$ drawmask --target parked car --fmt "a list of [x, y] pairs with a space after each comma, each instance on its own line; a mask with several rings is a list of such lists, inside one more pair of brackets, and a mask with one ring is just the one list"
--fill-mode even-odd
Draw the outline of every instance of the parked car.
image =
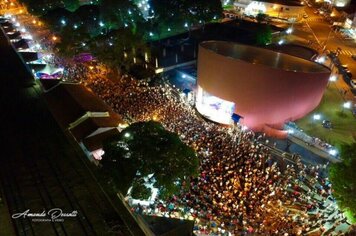
[[309, 15], [305, 14], [304, 13], [303, 18], [307, 19], [305, 18], [308, 18], [308, 16]]
[[354, 88], [356, 88], [356, 79], [352, 79], [354, 80], [350, 80], [350, 85]]
[[350, 71], [346, 71], [346, 75], [351, 79], [353, 75], [352, 74]]
[[331, 121], [327, 120], [323, 120], [322, 122], [322, 126], [325, 128], [330, 129], [332, 128], [332, 124]]

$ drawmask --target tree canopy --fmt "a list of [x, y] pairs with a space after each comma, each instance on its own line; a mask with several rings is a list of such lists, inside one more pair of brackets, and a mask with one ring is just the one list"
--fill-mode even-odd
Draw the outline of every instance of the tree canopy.
[[177, 193], [183, 188], [189, 187], [190, 177], [197, 175], [198, 171], [199, 161], [193, 149], [189, 147], [182, 142], [177, 134], [167, 131], [160, 123], [154, 121], [142, 122], [135, 123], [124, 129], [119, 136], [112, 138], [103, 144], [105, 153], [102, 160], [103, 168], [109, 171], [116, 180], [120, 190], [126, 193], [130, 186], [135, 186], [132, 190], [132, 196], [147, 196], [147, 189], [143, 185], [145, 179], [155, 187], [159, 189], [160, 195], [163, 199], [169, 197]]
[[222, 14], [222, 6], [220, 0], [194, 0], [196, 1], [186, 0], [177, 1], [175, 0], [150, 0], [150, 5], [152, 6], [152, 10], [150, 13], [151, 25], [154, 27], [150, 30], [157, 32], [156, 33], [160, 34], [159, 30], [166, 30], [169, 28], [184, 28], [189, 29], [192, 25], [203, 24], [220, 18]]
[[255, 34], [255, 43], [260, 46], [264, 46], [272, 42], [272, 30], [270, 26], [268, 25], [259, 25], [259, 27]]
[[331, 180], [333, 191], [333, 195], [336, 199], [339, 207], [344, 211], [351, 213], [352, 220], [356, 222], [356, 174], [355, 170], [356, 164], [356, 143], [350, 144], [352, 145], [346, 144], [342, 145], [340, 154], [342, 158], [342, 162], [332, 164], [329, 170], [330, 182]]

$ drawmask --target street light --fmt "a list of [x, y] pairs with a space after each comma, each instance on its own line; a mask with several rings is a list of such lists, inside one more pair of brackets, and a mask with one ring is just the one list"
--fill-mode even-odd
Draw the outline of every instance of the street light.
[[314, 114], [313, 116], [313, 120], [320, 120], [321, 119], [321, 115], [319, 114]]
[[282, 38], [281, 40], [279, 40], [278, 44], [281, 45], [285, 42], [284, 41]]
[[287, 34], [291, 34], [293, 31], [293, 29], [291, 27], [287, 29], [286, 32]]
[[351, 101], [348, 101], [343, 104], [343, 108], [348, 109], [350, 109], [352, 105]]
[[337, 154], [338, 153], [336, 149], [331, 149], [330, 151], [329, 149], [329, 154], [333, 156], [336, 156]]
[[336, 75], [331, 75], [329, 79], [329, 81], [334, 82], [338, 79], [337, 78]]
[[131, 136], [130, 133], [129, 134], [128, 132], [124, 134], [125, 139], [126, 138], [129, 138]]
[[325, 56], [322, 56], [318, 58], [317, 57], [316, 62], [317, 62], [321, 64], [325, 62]]

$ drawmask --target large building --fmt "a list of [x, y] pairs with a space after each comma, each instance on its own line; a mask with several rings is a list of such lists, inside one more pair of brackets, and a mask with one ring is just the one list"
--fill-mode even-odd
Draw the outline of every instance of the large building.
[[198, 57], [197, 90], [196, 95], [196, 108], [202, 115], [211, 120], [225, 124], [231, 124], [231, 117], [241, 116], [241, 123], [256, 131], [263, 131], [271, 135], [284, 136], [284, 131], [279, 131], [285, 122], [299, 119], [311, 111], [319, 104], [330, 75], [330, 71], [327, 67], [311, 61], [289, 55], [255, 47], [230, 42], [216, 41], [209, 41], [200, 43]]
[[263, 13], [268, 15], [272, 17], [284, 18], [289, 19], [296, 19], [301, 17], [304, 13], [304, 5], [302, 5], [300, 1], [296, 0], [235, 0], [234, 5], [237, 10], [241, 10], [244, 14], [249, 15], [256, 15], [259, 13]]

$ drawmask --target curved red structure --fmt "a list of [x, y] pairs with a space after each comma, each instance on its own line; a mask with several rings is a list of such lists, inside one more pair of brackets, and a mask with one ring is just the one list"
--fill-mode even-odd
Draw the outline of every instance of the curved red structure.
[[[319, 104], [330, 75], [330, 70], [326, 67], [317, 63], [296, 57], [256, 47], [221, 41], [208, 41], [200, 44], [198, 58], [198, 67], [197, 80], [198, 88], [196, 106], [199, 112], [210, 119], [217, 121], [222, 120], [222, 116], [230, 115], [235, 113], [243, 117], [241, 123], [256, 131], [263, 131], [269, 134], [280, 136], [287, 135], [280, 130], [285, 122], [299, 119], [311, 111]], [[209, 114], [209, 110], [224, 110], [223, 114]], [[229, 101], [226, 104], [223, 100]]]

